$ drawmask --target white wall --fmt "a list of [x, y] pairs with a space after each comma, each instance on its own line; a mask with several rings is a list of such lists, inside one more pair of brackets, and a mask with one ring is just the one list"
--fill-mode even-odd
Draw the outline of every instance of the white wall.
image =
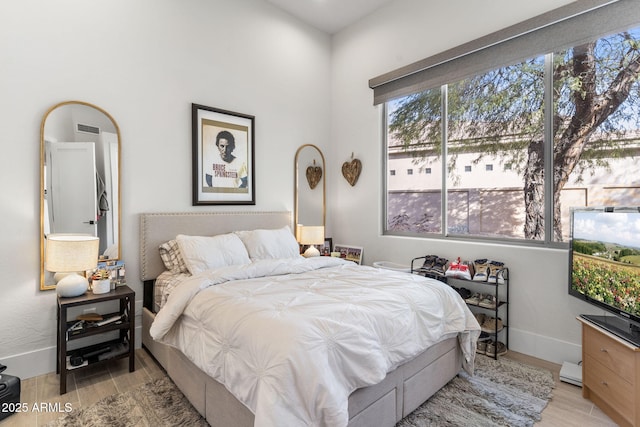
[[[55, 293], [39, 291], [39, 135], [41, 118], [50, 106], [66, 100], [83, 100], [107, 110], [119, 124], [122, 141], [122, 247], [129, 285], [135, 290], [140, 304], [142, 289], [138, 276], [138, 213], [152, 211], [293, 210], [293, 158], [297, 147], [305, 143], [317, 144], [324, 152], [329, 141], [330, 36], [300, 23], [263, 0], [118, 0], [102, 1], [66, 0], [15, 0], [0, 3], [0, 105], [2, 154], [0, 163], [0, 361], [9, 366], [7, 372], [24, 378], [55, 370]], [[191, 102], [256, 116], [256, 207], [191, 207]]]
[[[510, 300], [510, 347], [514, 350], [556, 362], [580, 360], [580, 327], [575, 318], [577, 314], [595, 310], [589, 306], [568, 295], [568, 251], [500, 245], [381, 236], [381, 208], [383, 200], [379, 190], [384, 177], [381, 108], [373, 106], [373, 93], [368, 87], [369, 79], [565, 4], [566, 0], [548, 0], [536, 2], [519, 2], [515, 8], [510, 0], [488, 0], [476, 1], [456, 0], [433, 2], [418, 0], [398, 0], [336, 35], [332, 41], [332, 146], [328, 157], [335, 172], [329, 171], [329, 210], [334, 241], [364, 247], [365, 265], [381, 259], [408, 264], [412, 258], [434, 253], [452, 259], [459, 256], [464, 259], [491, 258], [506, 262], [512, 276]], [[356, 186], [352, 188], [340, 175], [339, 169], [342, 162], [349, 160], [352, 152], [363, 162], [362, 174]]]
[[[293, 209], [293, 157], [299, 144], [318, 144], [327, 159], [328, 205], [328, 231], [336, 243], [363, 245], [366, 264], [382, 259], [405, 263], [413, 257], [430, 253], [469, 258], [484, 256], [505, 260], [513, 272], [511, 348], [555, 361], [577, 359], [580, 337], [575, 315], [589, 309], [566, 295], [567, 253], [559, 251], [388, 237], [380, 236], [382, 159], [380, 111], [373, 105], [368, 79], [562, 4], [561, 0], [519, 3], [515, 12], [508, 0], [446, 1], [399, 0], [331, 38], [304, 25], [262, 0], [117, 0], [97, 2], [78, 0], [15, 0], [0, 2], [0, 142], [3, 154], [0, 158], [0, 361], [10, 366], [7, 372], [24, 378], [55, 370], [55, 294], [39, 291], [39, 132], [41, 117], [52, 105], [69, 99], [91, 102], [108, 111], [119, 124], [122, 140], [122, 201], [123, 251], [130, 286], [142, 297], [138, 274], [138, 213], [151, 211], [266, 210]], [[257, 202], [255, 207], [191, 207], [191, 102], [256, 115], [256, 180]], [[352, 152], [363, 161], [363, 172], [356, 187], [349, 186], [340, 174], [341, 163], [350, 159]]]

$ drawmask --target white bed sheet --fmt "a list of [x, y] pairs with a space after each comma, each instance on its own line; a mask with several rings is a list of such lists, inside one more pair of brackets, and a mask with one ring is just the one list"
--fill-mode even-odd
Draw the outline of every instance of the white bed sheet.
[[380, 382], [387, 373], [439, 341], [457, 334], [465, 357], [464, 368], [472, 372], [479, 325], [460, 296], [446, 284], [420, 276], [363, 266], [329, 257], [320, 257], [314, 259], [268, 260], [206, 272], [190, 277], [174, 289], [164, 306], [158, 313], [150, 331], [153, 338], [179, 349], [197, 366], [222, 384], [255, 414], [256, 426], [306, 425], [311, 426], [346, 426], [348, 422], [348, 397], [355, 389]]

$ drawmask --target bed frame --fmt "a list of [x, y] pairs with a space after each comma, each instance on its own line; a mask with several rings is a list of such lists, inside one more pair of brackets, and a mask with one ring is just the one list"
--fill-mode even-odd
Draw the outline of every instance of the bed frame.
[[[212, 427], [223, 427], [230, 426], [249, 427], [254, 425], [254, 415], [221, 384], [206, 374], [187, 359], [179, 350], [154, 341], [149, 334], [149, 328], [155, 316], [153, 309], [153, 281], [164, 269], [158, 250], [159, 245], [174, 238], [177, 234], [198, 235], [213, 235], [240, 230], [278, 228], [292, 224], [290, 212], [220, 212], [216, 213], [157, 213], [141, 214], [140, 239], [141, 278], [144, 284], [142, 323], [142, 345], [150, 352], [193, 405], [207, 420]], [[349, 427], [364, 426], [392, 426], [409, 414], [458, 374], [462, 368], [462, 353], [456, 336], [439, 342], [415, 358], [387, 374], [386, 378], [378, 384], [356, 390], [350, 395], [348, 403], [349, 415]]]

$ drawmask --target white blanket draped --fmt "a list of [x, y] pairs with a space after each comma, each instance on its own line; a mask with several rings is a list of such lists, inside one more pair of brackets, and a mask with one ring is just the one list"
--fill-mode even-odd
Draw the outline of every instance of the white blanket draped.
[[180, 349], [194, 364], [221, 383], [255, 414], [255, 426], [346, 426], [348, 422], [348, 397], [355, 389], [380, 382], [388, 372], [419, 354], [434, 343], [457, 334], [465, 357], [464, 368], [472, 372], [479, 326], [466, 304], [452, 288], [440, 282], [420, 276], [363, 266], [329, 257], [320, 257], [312, 259], [267, 260], [205, 272], [190, 278], [176, 288], [156, 317], [150, 331], [153, 338]]

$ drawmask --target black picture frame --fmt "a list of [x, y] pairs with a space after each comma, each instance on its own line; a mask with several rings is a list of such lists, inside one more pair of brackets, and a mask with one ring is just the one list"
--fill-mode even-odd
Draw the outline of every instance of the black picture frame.
[[255, 205], [255, 120], [254, 116], [192, 103], [192, 205]]
[[323, 246], [318, 248], [322, 254], [320, 255], [329, 256], [333, 250], [333, 245], [332, 238], [328, 237], [325, 237], [325, 240]]

